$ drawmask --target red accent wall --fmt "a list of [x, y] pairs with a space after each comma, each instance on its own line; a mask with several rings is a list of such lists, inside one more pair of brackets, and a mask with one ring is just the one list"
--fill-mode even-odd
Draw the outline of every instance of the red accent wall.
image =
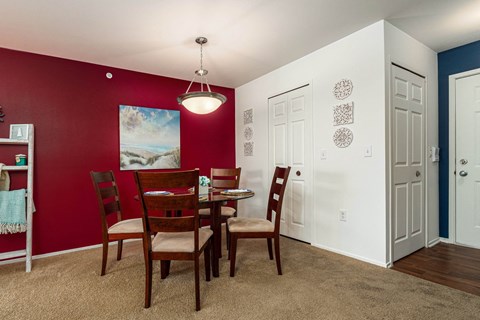
[[[33, 216], [33, 254], [36, 255], [101, 243], [100, 219], [89, 172], [113, 169], [119, 184], [122, 203], [129, 217], [140, 217], [140, 206], [132, 197], [137, 194], [132, 171], [119, 171], [119, 121], [118, 108], [119, 104], [165, 109], [180, 110], [181, 144], [181, 169], [200, 168], [201, 174], [208, 175], [211, 167], [235, 167], [235, 105], [234, 88], [211, 87], [227, 97], [227, 102], [216, 111], [207, 115], [198, 115], [191, 113], [177, 104], [176, 97], [185, 91], [190, 82], [103, 66], [0, 48], [0, 104], [5, 114], [4, 123], [0, 123], [0, 137], [9, 137], [9, 123], [33, 123], [35, 127], [34, 201], [37, 211]], [[0, 252], [23, 249], [25, 245], [25, 234], [0, 235]], [[14, 164], [14, 154], [27, 151], [16, 146], [0, 146], [0, 162]], [[11, 189], [25, 187], [26, 173], [10, 173], [12, 180]], [[112, 79], [105, 78], [108, 71], [114, 75]]]

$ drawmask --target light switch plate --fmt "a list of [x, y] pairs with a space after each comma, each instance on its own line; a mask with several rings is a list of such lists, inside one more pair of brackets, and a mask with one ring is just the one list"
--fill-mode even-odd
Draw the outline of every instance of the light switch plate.
[[364, 157], [372, 157], [372, 147], [370, 144], [369, 146], [365, 146], [364, 153]]
[[327, 158], [327, 150], [325, 149], [321, 149], [320, 152], [320, 159], [322, 160], [326, 160]]

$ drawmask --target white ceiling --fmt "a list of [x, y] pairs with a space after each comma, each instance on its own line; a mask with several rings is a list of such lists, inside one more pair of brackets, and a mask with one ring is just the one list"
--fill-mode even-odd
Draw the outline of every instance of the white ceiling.
[[194, 70], [199, 68], [200, 53], [199, 46], [193, 40], [198, 36], [205, 36], [210, 40], [204, 47], [204, 67], [209, 70], [209, 83], [235, 88], [381, 19], [386, 20], [438, 52], [472, 42], [480, 39], [480, 0], [76, 0], [0, 0], [0, 47], [43, 54], [188, 80], [192, 79]]

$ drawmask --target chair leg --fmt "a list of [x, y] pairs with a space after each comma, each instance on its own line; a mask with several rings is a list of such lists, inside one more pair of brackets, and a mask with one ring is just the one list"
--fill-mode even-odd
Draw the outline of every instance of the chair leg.
[[237, 241], [238, 239], [236, 234], [234, 233], [230, 233], [231, 237], [230, 242], [230, 277], [234, 277], [235, 271], [236, 254], [237, 246]]
[[122, 254], [123, 244], [123, 240], [118, 240], [117, 251], [117, 261], [121, 260]]
[[230, 234], [228, 226], [228, 222], [226, 221], [225, 220], [226, 230], [226, 239], [227, 251], [227, 255], [228, 259], [230, 259], [229, 255], [230, 241]]
[[211, 280], [211, 258], [210, 254], [211, 250], [211, 240], [208, 240], [208, 242], [204, 250], [204, 258], [205, 270], [205, 274], [206, 280], [207, 282]]
[[275, 253], [276, 263], [277, 267], [278, 275], [282, 275], [281, 263], [280, 256], [280, 247], [279, 236], [278, 234], [275, 238], [274, 244], [275, 246]]
[[107, 261], [108, 253], [108, 240], [104, 240], [103, 242], [102, 257], [102, 261], [101, 276], [105, 275]]
[[228, 218], [226, 224], [226, 229], [227, 251], [227, 256], [228, 260], [230, 260], [231, 244], [231, 234], [229, 230], [228, 223]]
[[[228, 226], [228, 219], [230, 218], [227, 218], [225, 222], [226, 228], [226, 232], [227, 254], [228, 254], [227, 257], [229, 261], [230, 259], [230, 240], [231, 242], [230, 232]], [[237, 211], [235, 211], [233, 215], [233, 218], [236, 218], [237, 216]], [[235, 208], [236, 210], [236, 207]]]
[[171, 262], [170, 260], [161, 260], [161, 279], [165, 279], [169, 274]]
[[151, 257], [148, 257], [148, 261], [144, 261], [146, 262], [146, 274], [145, 293], [145, 308], [149, 308], [151, 303], [152, 280], [152, 262]]
[[199, 311], [200, 309], [200, 292], [199, 273], [199, 255], [196, 255], [194, 263], [195, 265], [195, 291], [196, 307], [196, 311]]
[[267, 238], [267, 243], [269, 256], [270, 260], [273, 260], [272, 242], [272, 238]]

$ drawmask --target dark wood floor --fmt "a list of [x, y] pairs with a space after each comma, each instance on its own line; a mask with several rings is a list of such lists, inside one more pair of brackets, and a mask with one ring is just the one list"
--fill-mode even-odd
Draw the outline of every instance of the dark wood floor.
[[402, 259], [395, 262], [392, 269], [434, 282], [480, 296], [480, 250], [444, 243], [440, 243], [431, 248], [424, 248]]

